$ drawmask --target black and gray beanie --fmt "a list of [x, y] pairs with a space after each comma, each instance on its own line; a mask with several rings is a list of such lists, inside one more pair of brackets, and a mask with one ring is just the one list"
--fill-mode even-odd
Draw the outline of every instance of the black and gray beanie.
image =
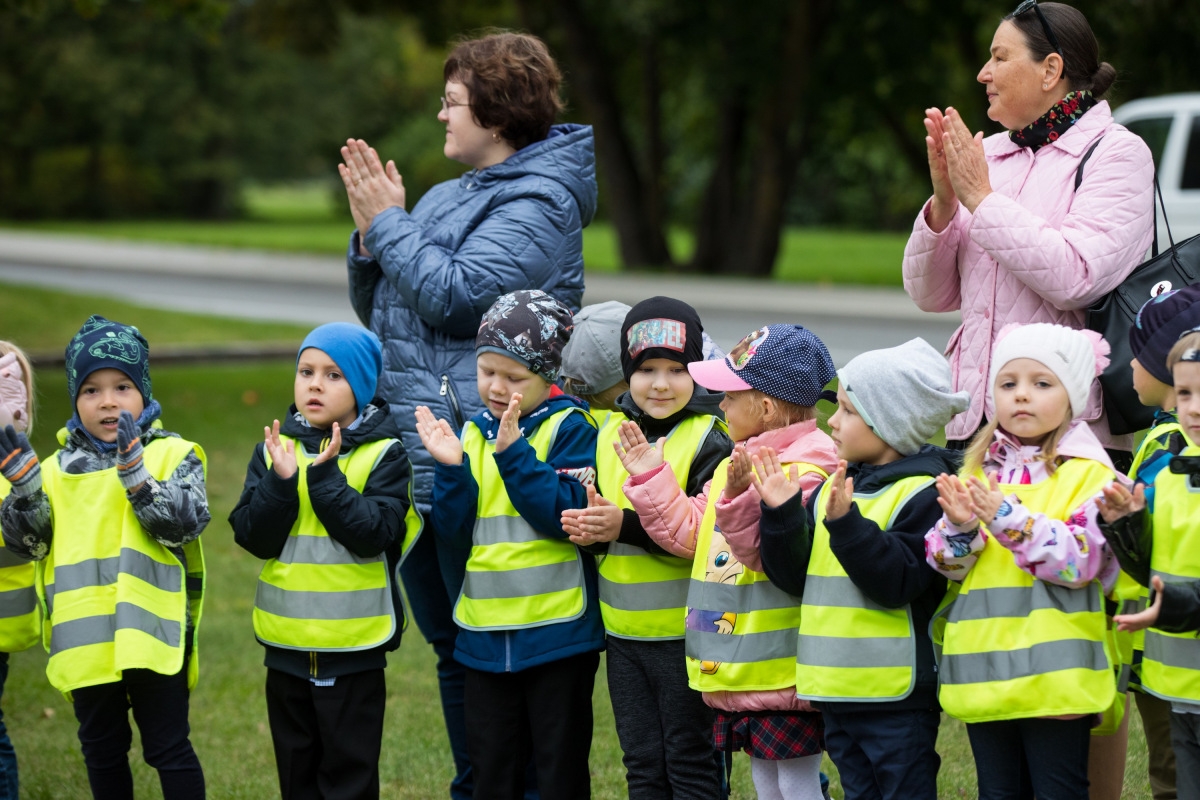
[[570, 336], [573, 324], [571, 311], [550, 295], [540, 290], [522, 290], [500, 296], [484, 315], [475, 341], [476, 353], [495, 352], [512, 358], [549, 383], [556, 382], [560, 370], [563, 349]]
[[88, 318], [70, 341], [65, 352], [67, 388], [74, 407], [80, 386], [92, 372], [108, 368], [115, 369], [125, 374], [137, 386], [145, 404], [149, 405], [152, 399], [152, 388], [149, 367], [149, 343], [136, 327], [109, 320], [98, 314]]
[[621, 366], [626, 383], [643, 361], [653, 358], [663, 358], [686, 364], [704, 360], [703, 345], [703, 330], [699, 316], [695, 309], [685, 302], [664, 296], [656, 296], [640, 302], [631, 308], [625, 318], [621, 331]]

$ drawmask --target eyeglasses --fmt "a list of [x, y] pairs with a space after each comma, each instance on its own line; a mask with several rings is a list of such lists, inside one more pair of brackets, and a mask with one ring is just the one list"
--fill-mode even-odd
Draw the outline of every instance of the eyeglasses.
[[1065, 55], [1047, 19], [1038, 4], [1037, 0], [1023, 0], [1011, 14], [1012, 17], [1016, 17], [1026, 12], [1032, 8], [1035, 12], [1045, 33], [1047, 38], [1054, 49], [1063, 59], [1065, 65]]
[[440, 97], [442, 112], [448, 111], [448, 108], [462, 106], [470, 106], [470, 103], [456, 102], [448, 101], [446, 97]]

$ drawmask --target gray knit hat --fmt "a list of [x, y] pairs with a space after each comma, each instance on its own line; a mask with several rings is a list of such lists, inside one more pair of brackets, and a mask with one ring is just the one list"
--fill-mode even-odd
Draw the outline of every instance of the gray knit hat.
[[620, 334], [623, 322], [630, 309], [629, 305], [614, 300], [586, 306], [573, 316], [574, 329], [562, 352], [561, 376], [572, 380], [580, 392], [586, 395], [596, 395], [623, 381]]
[[955, 415], [968, 409], [971, 397], [966, 391], [953, 392], [950, 368], [944, 356], [922, 339], [916, 338], [896, 347], [866, 352], [854, 358], [838, 372], [841, 386], [866, 424], [887, 444], [905, 456], [914, 454]]

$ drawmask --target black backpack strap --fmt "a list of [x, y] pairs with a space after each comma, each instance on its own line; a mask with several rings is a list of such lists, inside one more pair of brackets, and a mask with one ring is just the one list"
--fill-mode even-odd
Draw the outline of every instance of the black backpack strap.
[[1083, 173], [1084, 167], [1095, 151], [1103, 137], [1102, 135], [1091, 146], [1086, 152], [1082, 158], [1076, 170], [1074, 185], [1074, 190], [1078, 191], [1083, 179]]

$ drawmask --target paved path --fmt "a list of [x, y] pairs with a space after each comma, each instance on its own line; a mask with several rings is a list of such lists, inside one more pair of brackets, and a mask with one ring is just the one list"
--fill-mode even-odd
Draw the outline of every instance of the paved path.
[[[242, 318], [296, 321], [311, 323], [355, 319], [348, 300], [344, 259], [333, 257], [103, 240], [97, 238], [0, 231], [0, 278], [2, 282], [43, 286], [89, 294], [120, 296], [140, 304]], [[649, 275], [589, 274], [585, 303], [614, 299], [630, 303], [658, 294], [681, 298], [697, 308], [709, 334], [726, 348], [754, 328], [769, 322], [799, 322], [822, 336], [839, 366], [862, 350], [891, 346], [919, 335], [941, 349], [958, 324], [958, 314], [925, 314], [899, 289], [772, 283], [739, 279]]]

